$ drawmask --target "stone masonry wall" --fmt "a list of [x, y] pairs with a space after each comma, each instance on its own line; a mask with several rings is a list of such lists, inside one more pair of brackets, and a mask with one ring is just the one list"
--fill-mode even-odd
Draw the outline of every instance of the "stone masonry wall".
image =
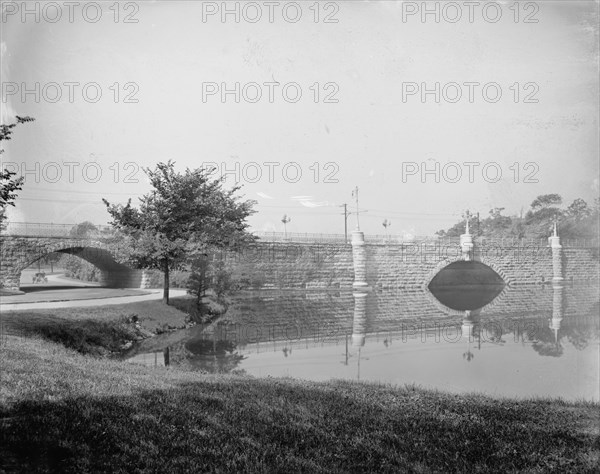
[[[351, 244], [258, 243], [238, 253], [229, 252], [218, 257], [224, 259], [227, 267], [238, 277], [247, 281], [249, 287], [260, 289], [278, 288], [301, 289], [352, 288], [354, 279], [353, 253]], [[112, 259], [109, 248], [101, 248], [102, 244], [86, 241], [76, 242], [72, 241], [64, 242], [59, 239], [11, 238], [3, 237], [0, 241], [1, 256], [0, 269], [0, 283], [6, 288], [18, 288], [20, 270], [45, 254], [69, 248], [76, 254], [98, 266], [103, 272], [103, 281], [107, 286], [128, 287], [160, 287], [163, 283], [161, 273], [130, 269]], [[449, 264], [463, 258], [457, 245], [419, 244], [375, 244], [367, 242], [364, 246], [366, 257], [366, 279], [369, 286], [375, 290], [417, 288], [424, 288], [439, 271]], [[496, 247], [486, 246], [478, 248], [476, 243], [473, 259], [489, 266], [501, 276], [508, 285], [537, 285], [551, 280], [553, 275], [552, 256], [550, 247], [525, 248], [521, 247]], [[598, 281], [599, 251], [595, 248], [562, 248], [562, 260], [563, 276], [566, 281]]]

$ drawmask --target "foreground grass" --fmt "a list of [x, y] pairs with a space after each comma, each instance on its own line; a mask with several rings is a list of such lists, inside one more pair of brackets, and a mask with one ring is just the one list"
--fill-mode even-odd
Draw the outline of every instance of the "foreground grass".
[[50, 471], [69, 472], [396, 472], [503, 472], [521, 470], [532, 472], [592, 472], [599, 461], [598, 405], [545, 400], [518, 401], [477, 396], [459, 396], [412, 388], [401, 389], [348, 382], [313, 383], [281, 379], [255, 379], [246, 377], [202, 375], [169, 369], [154, 369], [84, 356], [47, 340], [5, 336], [0, 351], [2, 382], [0, 389], [0, 421], [2, 428], [0, 467], [7, 471], [36, 472]]

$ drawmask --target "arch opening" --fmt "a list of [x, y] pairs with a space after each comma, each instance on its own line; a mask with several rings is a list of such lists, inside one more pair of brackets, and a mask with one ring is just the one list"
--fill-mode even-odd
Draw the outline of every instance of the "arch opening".
[[487, 265], [476, 261], [457, 261], [446, 266], [438, 272], [428, 285], [428, 289], [439, 302], [449, 308], [460, 311], [480, 309], [493, 301], [503, 290], [506, 284], [500, 275]]
[[[108, 287], [137, 287], [139, 276], [136, 271], [125, 265], [118, 262], [110, 251], [96, 247], [72, 246], [56, 246], [47, 248], [43, 252], [37, 251], [15, 269], [20, 286], [27, 285], [29, 291], [36, 287], [38, 283], [48, 283], [49, 279], [54, 286], [61, 285], [66, 287], [88, 285]], [[74, 258], [64, 260], [61, 270], [65, 270], [66, 276], [75, 277], [73, 281], [68, 280], [62, 281], [45, 274], [49, 266], [47, 260], [54, 259], [53, 266], [58, 266], [58, 259], [59, 255], [67, 255]], [[35, 278], [40, 273], [47, 278]], [[44, 271], [40, 272], [41, 263], [44, 263]]]

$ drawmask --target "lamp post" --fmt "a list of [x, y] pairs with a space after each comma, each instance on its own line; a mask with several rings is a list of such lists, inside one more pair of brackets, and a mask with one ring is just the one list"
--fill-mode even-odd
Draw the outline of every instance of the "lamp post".
[[281, 221], [284, 225], [284, 240], [287, 240], [287, 223], [291, 222], [291, 218], [284, 214], [284, 215]]
[[382, 224], [384, 226], [386, 234], [386, 241], [390, 240], [389, 239], [388, 232], [388, 227], [391, 226], [391, 221], [386, 218], [384, 220]]
[[356, 186], [352, 193], [352, 195], [355, 199], [356, 205], [356, 230], [360, 232], [359, 213], [359, 188], [357, 187]]

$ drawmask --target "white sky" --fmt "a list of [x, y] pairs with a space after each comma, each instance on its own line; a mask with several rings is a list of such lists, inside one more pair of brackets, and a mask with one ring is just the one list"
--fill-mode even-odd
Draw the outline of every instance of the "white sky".
[[[119, 22], [114, 22], [113, 2], [102, 2], [102, 18], [94, 24], [82, 19], [82, 1], [69, 22], [68, 7], [59, 1], [63, 18], [51, 24], [55, 9], [40, 10], [39, 23], [32, 14], [21, 20], [22, 3], [3, 2], [2, 41], [3, 123], [15, 114], [35, 116], [36, 122], [17, 127], [2, 159], [34, 170], [39, 162], [39, 183], [32, 171], [10, 217], [14, 221], [72, 223], [88, 220], [101, 224], [109, 219], [100, 198], [123, 202], [148, 190], [141, 168], [172, 158], [180, 169], [199, 166], [203, 162], [260, 164], [264, 175], [255, 184], [242, 179], [245, 196], [259, 202], [251, 223], [256, 230], [283, 230], [282, 215], [291, 216], [288, 232], [344, 232], [340, 203], [352, 204], [352, 188], [360, 187], [361, 226], [367, 233], [384, 233], [383, 218], [391, 219], [390, 234], [427, 234], [452, 225], [466, 208], [484, 215], [494, 206], [516, 214], [539, 194], [560, 193], [567, 203], [580, 196], [591, 203], [598, 194], [598, 2], [538, 2], [537, 23], [522, 22], [527, 13], [522, 3], [520, 21], [515, 24], [511, 2], [498, 2], [503, 17], [495, 24], [485, 21], [479, 8], [470, 24], [464, 2], [458, 2], [464, 17], [456, 23], [427, 17], [424, 24], [418, 15], [403, 17], [412, 2], [338, 1], [337, 23], [313, 22], [312, 2], [299, 2], [303, 16], [296, 24], [285, 21], [278, 6], [272, 23], [268, 22], [268, 8], [262, 1], [263, 18], [255, 24], [229, 16], [224, 24], [218, 14], [202, 20], [202, 2], [136, 2], [135, 24], [121, 21], [134, 9], [121, 7]], [[497, 103], [486, 103], [477, 87], [473, 104], [464, 96], [458, 103], [421, 101], [418, 95], [402, 98], [403, 83], [468, 82], [499, 83], [503, 96]], [[298, 103], [285, 102], [278, 87], [272, 104], [263, 85], [263, 98], [257, 103], [222, 101], [218, 95], [202, 98], [202, 83], [298, 82], [304, 94]], [[471, 184], [464, 164], [462, 179], [455, 183], [435, 182], [432, 174], [424, 184], [419, 174], [401, 177], [409, 162], [421, 163], [478, 162]], [[97, 103], [86, 103], [78, 86], [71, 104], [65, 82], [98, 83], [103, 95]], [[61, 85], [62, 99], [54, 103], [44, 99], [41, 89], [52, 81]], [[298, 162], [303, 177], [295, 184], [281, 176], [284, 164]], [[503, 174], [498, 183], [487, 182], [481, 171], [484, 164], [496, 162]], [[95, 184], [84, 179], [81, 168], [88, 162], [96, 162], [103, 175]], [[324, 103], [323, 83], [337, 83], [337, 103]], [[536, 103], [524, 103], [523, 83], [537, 83]], [[124, 103], [126, 82], [137, 83], [136, 103]], [[20, 95], [23, 83], [32, 90], [38, 81], [41, 94]], [[520, 103], [514, 103], [511, 84], [521, 83]], [[264, 162], [278, 162], [272, 183]], [[314, 103], [311, 84], [321, 84], [319, 103]], [[119, 103], [114, 103], [111, 84], [120, 83]], [[320, 20], [335, 7], [320, 3]], [[324, 183], [327, 173], [336, 170], [337, 183]], [[63, 177], [54, 183], [56, 167], [47, 163], [59, 163]], [[67, 162], [78, 163], [71, 183]], [[320, 171], [317, 184], [310, 166], [316, 162]], [[534, 170], [538, 183], [522, 182]], [[124, 182], [130, 172], [140, 183]], [[520, 170], [517, 184], [514, 179], [514, 162]], [[56, 90], [49, 85], [46, 96], [53, 98]], [[10, 82], [20, 89], [12, 96]], [[250, 180], [255, 170], [247, 167]], [[88, 165], [90, 179], [95, 169]]]

